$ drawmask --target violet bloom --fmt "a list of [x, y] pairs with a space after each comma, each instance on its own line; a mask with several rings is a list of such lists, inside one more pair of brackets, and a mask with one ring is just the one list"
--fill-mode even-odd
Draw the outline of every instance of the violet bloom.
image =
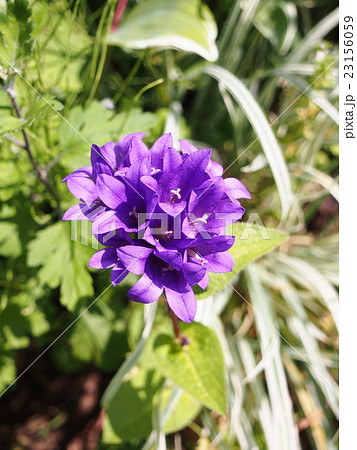
[[143, 303], [151, 303], [164, 294], [171, 309], [182, 321], [191, 322], [195, 316], [197, 305], [192, 287], [198, 285], [204, 290], [209, 282], [209, 273], [222, 273], [232, 271], [234, 263], [228, 250], [234, 244], [234, 236], [226, 236], [226, 226], [235, 222], [243, 216], [244, 209], [237, 199], [243, 198], [250, 199], [250, 194], [239, 180], [232, 178], [222, 179], [223, 167], [211, 159], [209, 148], [199, 150], [186, 141], [180, 141], [180, 151], [173, 148], [172, 137], [167, 134], [158, 139], [150, 150], [142, 141], [143, 133], [135, 133], [119, 140], [118, 144], [111, 142], [102, 147], [92, 146], [91, 166], [82, 168], [65, 177], [69, 190], [82, 202], [67, 210], [63, 220], [81, 220], [88, 218], [93, 222], [92, 231], [100, 243], [106, 246], [91, 258], [88, 266], [100, 269], [112, 268], [111, 278], [113, 285], [119, 284], [129, 272], [142, 277], [128, 292], [129, 299]]

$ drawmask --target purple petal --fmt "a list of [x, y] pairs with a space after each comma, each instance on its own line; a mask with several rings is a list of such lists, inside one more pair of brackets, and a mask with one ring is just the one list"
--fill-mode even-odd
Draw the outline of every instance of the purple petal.
[[89, 178], [92, 177], [92, 167], [90, 166], [85, 166], [81, 168], [76, 170], [70, 174], [65, 177], [62, 181], [63, 182], [64, 182], [73, 177], [85, 177]]
[[231, 272], [234, 265], [234, 261], [231, 255], [228, 251], [224, 251], [226, 252], [214, 253], [205, 256], [206, 262], [205, 266], [209, 272], [218, 273], [222, 273]]
[[105, 174], [100, 174], [102, 175], [98, 175], [96, 183], [99, 197], [107, 206], [113, 209], [117, 209], [122, 203], [128, 201], [125, 192], [125, 185], [121, 182], [115, 178]]
[[141, 161], [149, 158], [149, 151], [146, 145], [140, 140], [136, 137], [133, 137], [130, 144], [129, 153], [130, 164], [135, 164]]
[[223, 235], [225, 236], [213, 236], [211, 240], [207, 242], [208, 241], [197, 239], [196, 243], [192, 243], [191, 246], [195, 247], [200, 255], [205, 256], [211, 253], [216, 252], [222, 252], [226, 251], [231, 248], [235, 241], [235, 236], [229, 236]]
[[122, 246], [124, 247], [117, 248], [117, 253], [120, 260], [126, 269], [132, 273], [138, 275], [142, 274], [144, 271], [146, 262], [148, 258], [153, 251], [153, 249], [141, 246], [135, 245]]
[[106, 234], [110, 232], [113, 232], [120, 228], [124, 228], [125, 224], [119, 219], [117, 214], [113, 210], [108, 210], [99, 216], [93, 221], [92, 230], [92, 234], [96, 235], [97, 234]]
[[160, 137], [153, 145], [150, 150], [151, 164], [151, 169], [159, 170], [161, 171], [163, 167], [163, 163], [164, 155], [168, 148], [172, 147], [173, 141], [171, 133], [167, 133]]
[[128, 271], [118, 265], [114, 267], [111, 272], [111, 281], [113, 286], [115, 286], [121, 282], [128, 274]]
[[81, 201], [84, 203], [89, 204], [93, 202], [98, 199], [98, 195], [96, 187], [94, 182], [90, 178], [80, 177], [72, 177], [67, 180], [67, 186], [71, 193]]
[[200, 264], [195, 263], [191, 262], [187, 262], [182, 265], [182, 270], [187, 281], [190, 286], [193, 286], [199, 283], [205, 276], [207, 272], [207, 269]]
[[116, 253], [115, 249], [111, 248], [106, 248], [101, 250], [100, 250], [93, 255], [89, 262], [88, 266], [93, 268], [100, 269], [104, 269], [112, 267], [117, 263], [118, 259], [117, 253]]
[[122, 165], [124, 157], [124, 155], [120, 153], [118, 148], [115, 142], [112, 141], [107, 143], [100, 147], [101, 153], [103, 157], [103, 158], [113, 170], [115, 170]]
[[84, 207], [88, 209], [88, 206], [83, 204], [75, 204], [66, 211], [63, 216], [62, 220], [86, 220], [88, 219], [86, 215], [84, 213], [82, 209], [82, 207]]
[[203, 150], [198, 150], [194, 153], [188, 156], [183, 162], [180, 168], [181, 179], [179, 187], [182, 189], [182, 197], [185, 198], [185, 196], [189, 194], [191, 190], [199, 186], [204, 180], [206, 176], [205, 171], [206, 168], [210, 159], [210, 149], [201, 149]]
[[227, 194], [230, 198], [238, 199], [243, 198], [247, 199], [251, 199], [251, 195], [245, 187], [238, 179], [234, 178], [227, 178], [225, 179], [224, 180], [225, 190]]
[[119, 151], [123, 153], [124, 152], [128, 150], [131, 142], [134, 137], [138, 139], [142, 139], [146, 134], [147, 133], [139, 132], [135, 132], [137, 133], [133, 133], [126, 135], [119, 139], [118, 143], [118, 147]]
[[205, 275], [199, 283], [198, 281], [198, 285], [201, 289], [205, 290], [207, 287], [209, 283], [209, 275], [207, 271]]
[[93, 144], [91, 148], [91, 162], [93, 169], [93, 177], [95, 181], [98, 174], [106, 173], [104, 174], [112, 175], [113, 173], [113, 167], [112, 167], [110, 162], [103, 158], [103, 157], [101, 153], [101, 149], [98, 145], [94, 144]]
[[178, 318], [185, 322], [190, 323], [194, 319], [197, 309], [197, 304], [196, 299], [191, 287], [187, 286], [187, 290], [184, 292], [178, 292], [167, 287], [165, 287], [165, 292], [167, 300], [169, 306]]
[[210, 160], [208, 165], [206, 171], [209, 175], [212, 178], [223, 175], [223, 169], [222, 165], [216, 162], [217, 161]]
[[180, 144], [180, 149], [183, 154], [187, 154], [190, 155], [198, 150], [196, 147], [187, 141], [185, 140], [179, 140]]
[[163, 291], [163, 287], [162, 284], [158, 283], [150, 278], [146, 273], [140, 279], [128, 292], [128, 296], [131, 300], [142, 303], [150, 303], [158, 299], [161, 295]]
[[159, 202], [159, 205], [161, 209], [169, 215], [173, 217], [177, 216], [179, 214], [185, 209], [186, 205], [186, 201], [179, 201], [181, 202], [170, 204], [172, 203]]
[[177, 270], [180, 270], [182, 265], [182, 255], [176, 250], [167, 250], [163, 248], [162, 249], [162, 250], [155, 249], [154, 251], [154, 255], [161, 259], [163, 261], [169, 264], [169, 265]]

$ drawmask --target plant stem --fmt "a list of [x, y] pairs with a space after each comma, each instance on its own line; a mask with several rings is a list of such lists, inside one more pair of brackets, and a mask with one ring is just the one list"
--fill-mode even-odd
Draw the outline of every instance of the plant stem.
[[168, 306], [169, 315], [171, 320], [173, 324], [173, 326], [175, 337], [181, 341], [181, 334], [178, 320], [176, 316], [170, 307]]
[[[30, 162], [35, 171], [39, 177], [41, 181], [45, 186], [51, 196], [52, 196], [56, 203], [59, 216], [62, 215], [59, 198], [50, 183], [47, 176], [47, 172], [40, 169], [35, 160], [33, 155], [29, 138], [27, 133], [25, 129], [21, 130], [24, 138], [24, 142], [23, 147], [26, 151], [29, 157]], [[19, 119], [23, 119], [20, 110], [19, 106], [16, 99], [14, 87], [15, 86], [11, 85], [6, 90], [11, 99], [14, 109], [16, 114]]]

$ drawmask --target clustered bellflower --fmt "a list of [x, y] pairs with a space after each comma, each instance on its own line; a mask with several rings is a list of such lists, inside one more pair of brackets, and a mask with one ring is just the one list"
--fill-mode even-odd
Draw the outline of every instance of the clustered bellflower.
[[113, 285], [120, 283], [129, 272], [142, 276], [127, 294], [135, 302], [150, 303], [156, 300], [164, 293], [169, 306], [179, 319], [190, 323], [195, 316], [197, 305], [192, 286], [198, 285], [204, 290], [209, 282], [209, 272], [220, 273], [232, 271], [234, 263], [228, 249], [234, 244], [234, 236], [226, 235], [226, 226], [239, 220], [245, 212], [238, 199], [250, 199], [250, 194], [241, 182], [234, 178], [223, 178], [223, 167], [211, 159], [211, 149], [198, 149], [186, 141], [180, 140], [180, 151], [174, 148], [171, 134], [166, 134], [159, 138], [150, 149], [143, 142], [144, 133], [134, 133], [121, 138], [118, 143], [109, 142], [101, 147], [93, 145], [91, 151], [91, 165], [76, 170], [64, 179], [70, 191], [80, 202], [69, 209], [64, 215], [63, 220], [91, 220], [92, 232], [104, 248], [95, 253], [89, 263], [90, 267], [100, 269], [111, 268], [111, 280]]

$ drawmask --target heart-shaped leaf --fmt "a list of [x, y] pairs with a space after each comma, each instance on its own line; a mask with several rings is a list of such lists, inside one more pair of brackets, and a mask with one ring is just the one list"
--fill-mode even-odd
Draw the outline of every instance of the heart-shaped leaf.
[[187, 339], [188, 344], [183, 346], [176, 341], [173, 335], [163, 334], [159, 335], [155, 340], [154, 345], [154, 357], [157, 364], [157, 368], [162, 374], [193, 396], [204, 405], [222, 414], [226, 414], [226, 393], [224, 371], [224, 362], [223, 353], [218, 339], [215, 333], [209, 328], [199, 323], [194, 323], [188, 324], [181, 323], [180, 326], [183, 336]]

